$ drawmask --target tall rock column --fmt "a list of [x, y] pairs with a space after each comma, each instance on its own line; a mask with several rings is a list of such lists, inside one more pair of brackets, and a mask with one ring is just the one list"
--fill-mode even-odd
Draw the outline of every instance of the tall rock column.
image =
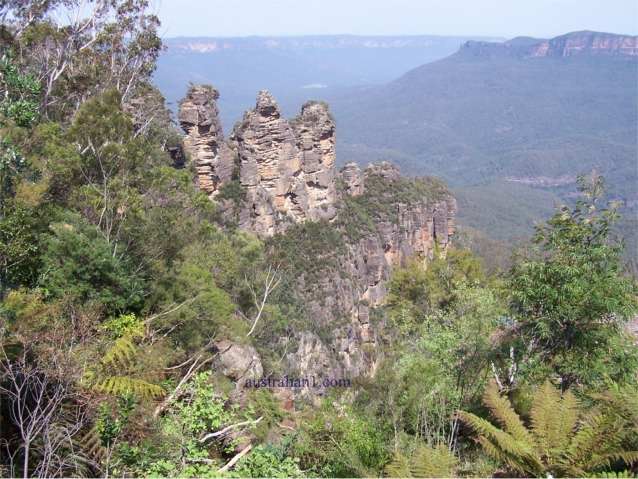
[[216, 101], [219, 97], [218, 91], [208, 86], [192, 86], [189, 90], [185, 99], [181, 102], [179, 112], [179, 121], [186, 135], [184, 142], [185, 148], [195, 165], [198, 188], [213, 197], [219, 189], [221, 185], [231, 180], [234, 166], [233, 154], [224, 141], [223, 132]]
[[295, 133], [298, 148], [300, 152], [303, 171], [303, 181], [307, 192], [308, 204], [307, 217], [312, 220], [331, 219], [337, 214], [334, 205], [336, 200], [335, 171], [336, 154], [335, 149], [335, 124], [329, 112], [326, 104], [322, 102], [309, 102], [303, 105], [301, 114], [290, 123]]
[[335, 159], [335, 126], [325, 104], [314, 102], [305, 103], [299, 116], [289, 122], [281, 116], [280, 109], [268, 91], [261, 91], [258, 95], [255, 108], [246, 112], [241, 122], [235, 127], [230, 141], [239, 158], [241, 183], [247, 192], [247, 200], [250, 206], [241, 213], [240, 226], [266, 236], [283, 231], [291, 224], [309, 220], [332, 219], [336, 216]]

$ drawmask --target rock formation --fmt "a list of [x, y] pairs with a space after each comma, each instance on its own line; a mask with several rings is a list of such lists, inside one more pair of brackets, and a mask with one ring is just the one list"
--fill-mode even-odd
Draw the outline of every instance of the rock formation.
[[340, 173], [344, 183], [346, 195], [354, 196], [358, 196], [364, 193], [364, 182], [361, 170], [357, 163], [352, 162], [345, 165], [342, 169]]
[[[358, 186], [355, 198], [360, 196], [362, 204], [369, 200], [371, 210], [376, 202], [387, 200], [391, 213], [390, 217], [377, 219], [375, 231], [364, 234], [358, 238], [349, 240], [334, 266], [325, 266], [318, 277], [311, 278], [303, 273], [298, 279], [308, 313], [318, 328], [330, 331], [331, 339], [327, 345], [318, 344], [318, 337], [306, 332], [299, 334], [299, 351], [289, 356], [290, 365], [303, 365], [303, 372], [318, 377], [354, 377], [372, 375], [380, 357], [379, 348], [383, 328], [381, 324], [374, 324], [370, 312], [384, 304], [387, 294], [387, 283], [394, 267], [404, 265], [411, 259], [430, 260], [437, 248], [444, 254], [455, 230], [456, 201], [447, 191], [433, 198], [424, 197], [419, 200], [403, 202], [365, 191], [364, 184], [383, 184], [388, 192], [410, 180], [402, 178], [397, 168], [387, 162], [369, 166], [356, 182]], [[340, 173], [346, 193], [349, 189], [348, 183], [357, 169], [348, 164]]]
[[309, 103], [303, 106], [300, 116], [289, 122], [282, 117], [278, 106], [268, 92], [262, 91], [258, 96], [255, 109], [246, 112], [242, 121], [234, 129], [230, 141], [238, 156], [240, 165], [240, 180], [247, 193], [247, 206], [242, 212], [239, 226], [267, 237], [286, 229], [287, 224], [308, 220], [331, 219], [335, 214], [335, 127], [326, 105], [319, 103]]
[[[225, 215], [235, 214], [237, 226], [267, 239], [277, 233], [286, 232], [299, 248], [310, 248], [301, 252], [306, 258], [317, 258], [312, 268], [290, 271], [292, 293], [302, 300], [306, 325], [285, 346], [284, 366], [288, 374], [321, 379], [355, 378], [372, 374], [378, 362], [383, 323], [373, 312], [385, 302], [388, 281], [393, 268], [415, 257], [427, 261], [437, 249], [444, 254], [454, 232], [455, 200], [441, 183], [431, 179], [410, 179], [402, 177], [397, 168], [386, 162], [369, 166], [362, 172], [358, 165], [349, 162], [337, 176], [335, 169], [335, 125], [326, 104], [318, 102], [306, 103], [297, 117], [289, 121], [282, 117], [279, 107], [267, 91], [260, 92], [254, 109], [247, 111], [228, 139], [224, 141], [216, 104], [217, 91], [206, 87], [192, 87], [181, 106], [180, 121], [186, 133], [185, 147], [195, 165], [199, 187], [218, 200]], [[262, 375], [262, 367], [256, 352], [230, 343], [219, 346], [221, 367], [233, 380]], [[323, 251], [314, 250], [313, 239], [305, 246], [303, 230], [292, 226], [307, 221], [322, 222], [320, 228], [333, 230], [339, 242]], [[245, 194], [230, 208], [223, 192], [224, 186], [233, 182]]]
[[231, 181], [234, 166], [233, 155], [225, 142], [221, 122], [219, 121], [216, 101], [219, 97], [217, 90], [206, 86], [194, 86], [188, 90], [186, 98], [180, 103], [179, 121], [186, 134], [184, 141], [185, 150], [190, 154], [195, 167], [197, 183], [200, 189], [211, 196], [215, 196], [222, 184]]
[[229, 140], [225, 143], [216, 105], [218, 94], [213, 88], [195, 86], [190, 89], [185, 100], [181, 104], [179, 119], [186, 134], [185, 145], [195, 165], [199, 188], [213, 196], [233, 178], [233, 169], [237, 164], [239, 180], [246, 194], [246, 200], [239, 214], [239, 226], [266, 237], [285, 230], [288, 225], [308, 220], [333, 219], [336, 213], [335, 166], [335, 126], [325, 103], [311, 102], [304, 105], [299, 116], [290, 121], [282, 118], [280, 109], [269, 92], [260, 91], [255, 108], [245, 113], [243, 120], [236, 125]]

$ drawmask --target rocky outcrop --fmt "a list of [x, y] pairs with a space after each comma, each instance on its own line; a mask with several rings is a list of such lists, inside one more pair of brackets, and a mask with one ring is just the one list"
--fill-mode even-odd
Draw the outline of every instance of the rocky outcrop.
[[190, 155], [196, 171], [196, 179], [199, 188], [211, 196], [215, 195], [223, 184], [231, 180], [234, 166], [233, 154], [225, 142], [216, 102], [219, 97], [219, 93], [211, 87], [203, 86], [194, 86], [189, 89], [186, 98], [180, 103], [179, 121], [186, 134], [184, 141], [184, 147]]
[[247, 191], [247, 203], [241, 215], [240, 226], [264, 236], [269, 236], [285, 230], [288, 224], [309, 220], [332, 219], [335, 215], [335, 127], [326, 105], [321, 103], [307, 103], [303, 107], [300, 115], [290, 122], [282, 118], [279, 107], [267, 91], [261, 91], [258, 96], [255, 109], [246, 112], [242, 122], [236, 126], [231, 137], [231, 142], [239, 159], [241, 184]]
[[460, 54], [484, 57], [514, 57], [523, 58], [556, 57], [601, 56], [626, 57], [638, 57], [638, 36], [621, 35], [599, 32], [583, 31], [570, 33], [550, 39], [535, 39], [527, 37], [520, 37], [501, 43], [474, 41], [468, 41], [461, 48]]
[[[402, 177], [396, 167], [388, 163], [368, 166], [363, 173], [352, 165], [347, 165], [340, 173], [344, 195], [350, 196], [352, 178], [361, 175], [355, 182], [359, 186], [353, 199], [356, 205], [342, 204], [334, 227], [345, 232], [351, 224], [349, 208], [372, 213], [385, 212], [374, 217], [374, 229], [344, 239], [342, 249], [334, 253], [336, 260], [331, 264], [327, 261], [322, 261], [316, 274], [301, 272], [295, 280], [307, 312], [317, 333], [300, 332], [297, 337], [298, 350], [288, 356], [290, 365], [296, 365], [307, 375], [323, 380], [333, 378], [354, 378], [373, 374], [380, 359], [384, 333], [384, 321], [377, 309], [385, 303], [388, 291], [388, 282], [395, 267], [406, 264], [412, 259], [427, 261], [433, 257], [435, 250], [445, 253], [455, 229], [456, 200], [445, 191], [408, 199], [394, 193], [410, 191], [413, 181]], [[325, 252], [315, 251], [317, 257]]]
[[638, 36], [617, 35], [613, 34], [587, 31], [566, 34], [549, 40], [548, 39], [530, 47], [529, 56], [534, 57], [553, 57], [594, 56], [602, 55], [611, 56], [638, 56]]
[[[285, 266], [293, 294], [301, 300], [305, 324], [282, 344], [284, 372], [297, 377], [313, 377], [317, 385], [326, 380], [345, 380], [373, 374], [380, 358], [384, 319], [375, 310], [386, 301], [388, 281], [394, 268], [416, 258], [427, 262], [437, 250], [445, 254], [455, 229], [456, 202], [443, 184], [431, 178], [411, 179], [403, 177], [395, 166], [386, 162], [370, 165], [363, 171], [354, 163], [346, 164], [337, 176], [335, 169], [335, 125], [326, 104], [318, 102], [305, 103], [296, 119], [286, 120], [272, 96], [266, 90], [259, 93], [254, 109], [247, 111], [228, 139], [224, 141], [216, 105], [217, 93], [213, 88], [193, 87], [182, 104], [180, 121], [187, 135], [185, 147], [195, 165], [200, 188], [217, 198], [224, 214], [232, 214], [222, 188], [232, 182], [244, 193], [233, 209], [239, 227], [267, 238], [286, 231], [299, 254], [313, 262], [311, 266], [298, 269], [291, 265]], [[249, 346], [222, 341], [217, 347], [219, 352], [218, 369], [235, 381], [260, 378], [264, 371], [256, 351]], [[292, 226], [311, 220], [320, 229], [309, 235], [304, 227]], [[329, 229], [333, 243], [326, 246], [321, 238], [324, 231]], [[277, 244], [267, 243], [268, 254], [276, 256]], [[325, 391], [324, 387], [312, 388], [312, 394]], [[322, 244], [326, 251], [316, 250]]]
[[254, 347], [247, 345], [243, 345], [224, 340], [216, 342], [214, 346], [217, 352], [217, 360], [215, 366], [225, 376], [239, 383], [248, 380], [253, 380], [261, 378], [264, 372], [260, 357]]
[[343, 181], [346, 194], [354, 197], [359, 196], [364, 193], [365, 187], [361, 169], [357, 163], [352, 162], [347, 164], [341, 169], [340, 174]]
[[224, 185], [233, 180], [233, 169], [237, 164], [239, 181], [246, 194], [239, 216], [239, 226], [263, 236], [269, 236], [284, 231], [291, 224], [311, 220], [332, 219], [335, 215], [335, 126], [326, 104], [312, 101], [304, 105], [299, 116], [290, 121], [283, 118], [278, 105], [268, 91], [260, 91], [255, 108], [246, 112], [242, 121], [236, 125], [229, 140], [225, 143], [216, 105], [217, 91], [208, 87], [192, 87], [181, 105], [179, 118], [186, 135], [185, 146], [195, 164], [199, 188], [213, 196]]

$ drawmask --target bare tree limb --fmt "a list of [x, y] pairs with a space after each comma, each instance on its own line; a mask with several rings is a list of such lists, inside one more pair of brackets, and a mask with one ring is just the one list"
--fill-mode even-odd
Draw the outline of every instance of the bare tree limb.
[[273, 268], [273, 267], [269, 265], [266, 275], [264, 290], [260, 301], [256, 292], [246, 276], [245, 278], [252, 295], [257, 311], [256, 315], [252, 322], [252, 326], [250, 330], [247, 334], [247, 337], [252, 335], [261, 317], [269, 297], [272, 293], [279, 285], [281, 281], [281, 278], [278, 267]]
[[258, 419], [254, 420], [249, 420], [234, 424], [226, 427], [220, 430], [213, 433], [208, 434], [199, 439], [199, 442], [202, 443], [206, 442], [207, 440], [226, 435], [229, 431], [245, 426], [258, 424], [264, 418], [261, 415]]
[[226, 472], [231, 468], [244, 456], [252, 449], [252, 444], [248, 444], [248, 446], [241, 451], [236, 455], [224, 466], [217, 471], [218, 473], [222, 473]]

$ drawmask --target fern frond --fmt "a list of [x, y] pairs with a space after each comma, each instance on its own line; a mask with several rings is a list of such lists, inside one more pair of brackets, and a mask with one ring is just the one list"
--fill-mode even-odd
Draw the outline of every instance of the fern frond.
[[617, 451], [615, 452], [601, 455], [594, 458], [585, 464], [584, 468], [587, 470], [591, 470], [597, 468], [605, 466], [610, 467], [613, 462], [621, 461], [628, 466], [638, 463], [638, 451]]
[[579, 414], [578, 404], [574, 395], [568, 391], [561, 397], [559, 390], [547, 380], [542, 387], [536, 392], [531, 411], [531, 425], [538, 451], [544, 457], [551, 459], [561, 453], [569, 444], [576, 426]]
[[503, 426], [504, 430], [508, 433], [517, 441], [531, 449], [534, 444], [534, 440], [524, 425], [519, 416], [513, 409], [509, 400], [501, 395], [498, 390], [496, 384], [492, 382], [486, 389], [484, 397], [484, 403], [498, 422]]
[[526, 465], [518, 461], [515, 456], [506, 453], [484, 436], [478, 436], [477, 441], [481, 446], [486, 454], [498, 462], [506, 465], [513, 471], [525, 476], [528, 474]]
[[471, 413], [460, 411], [459, 418], [465, 423], [486, 439], [508, 457], [516, 458], [518, 464], [527, 464], [527, 472], [540, 471], [544, 470], [541, 462], [535, 454], [533, 447], [528, 444], [518, 441], [509, 433], [499, 429], [487, 421]]
[[618, 472], [614, 471], [605, 471], [589, 475], [586, 477], [590, 477], [606, 479], [621, 479], [628, 478], [626, 479], [636, 478], [637, 476], [628, 470]]
[[557, 390], [553, 387], [549, 381], [546, 381], [540, 389], [536, 392], [530, 413], [531, 425], [532, 431], [536, 438], [537, 445], [540, 453], [545, 456], [549, 456], [549, 451], [552, 447], [552, 429], [557, 407], [560, 400], [560, 395]]
[[458, 463], [456, 458], [443, 444], [435, 447], [420, 446], [415, 452], [410, 463], [410, 468], [413, 477], [450, 477], [454, 475], [454, 470]]
[[396, 452], [393, 457], [392, 461], [384, 467], [384, 473], [385, 477], [392, 478], [398, 478], [411, 477], [410, 467], [409, 463], [408, 458], [400, 453]]
[[82, 438], [82, 442], [81, 443], [82, 447], [86, 452], [96, 463], [100, 463], [105, 458], [107, 451], [102, 445], [100, 437], [98, 431], [94, 425]]
[[151, 399], [160, 397], [164, 394], [164, 390], [159, 386], [139, 379], [123, 376], [111, 376], [95, 386], [95, 389], [101, 392], [114, 395], [121, 395], [131, 393], [146, 399]]
[[613, 418], [605, 414], [598, 412], [593, 412], [586, 417], [580, 429], [576, 432], [565, 455], [575, 464], [583, 464], [589, 461], [593, 457], [613, 452], [619, 448], [625, 433], [621, 424], [617, 423]]
[[119, 367], [127, 367], [135, 355], [137, 347], [134, 342], [134, 337], [130, 335], [125, 335], [116, 340], [111, 347], [105, 354], [101, 360], [101, 362], [104, 366]]

